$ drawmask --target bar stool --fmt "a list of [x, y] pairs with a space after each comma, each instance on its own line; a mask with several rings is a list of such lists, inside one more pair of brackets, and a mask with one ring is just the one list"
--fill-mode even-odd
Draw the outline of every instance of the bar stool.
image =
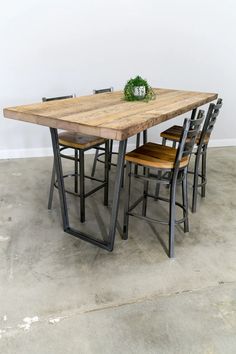
[[[194, 175], [193, 182], [192, 207], [192, 213], [196, 212], [197, 206], [197, 202], [198, 188], [201, 188], [201, 197], [205, 197], [206, 193], [206, 185], [207, 181], [206, 174], [207, 152], [208, 145], [213, 128], [220, 110], [222, 106], [223, 102], [221, 98], [219, 98], [216, 104], [211, 103], [208, 110], [202, 131], [200, 131], [197, 137], [196, 142], [196, 150], [191, 154], [195, 155], [194, 167], [194, 171], [187, 171]], [[175, 125], [159, 134], [162, 138], [162, 144], [166, 146], [166, 141], [169, 140], [173, 142], [173, 146], [180, 142], [180, 139], [182, 132], [183, 127]], [[201, 178], [201, 183], [199, 183], [199, 178]], [[200, 165], [200, 160], [201, 162], [201, 168]]]
[[[187, 191], [187, 170], [191, 153], [201, 124], [204, 118], [204, 111], [200, 110], [196, 120], [185, 119], [179, 144], [178, 149], [175, 148], [149, 142], [131, 152], [127, 153], [125, 157], [126, 163], [126, 183], [125, 188], [126, 193], [123, 230], [123, 239], [128, 239], [128, 232], [129, 216], [133, 216], [152, 223], [153, 222], [169, 225], [169, 247], [168, 254], [170, 258], [174, 257], [174, 233], [176, 224], [184, 223], [184, 232], [189, 232]], [[168, 221], [158, 220], [147, 216], [147, 201], [148, 197], [156, 199], [156, 195], [149, 194], [149, 181], [154, 181], [155, 183], [169, 185], [170, 187], [170, 197], [166, 198], [158, 196], [158, 199], [169, 203], [169, 216]], [[139, 180], [143, 182], [143, 193], [130, 207], [131, 176], [135, 176], [135, 183]], [[145, 169], [145, 175], [138, 175], [132, 171], [132, 164], [142, 165]], [[176, 202], [176, 188], [178, 184], [182, 184], [182, 193], [183, 203]], [[176, 221], [176, 206], [181, 208], [183, 213], [182, 219]], [[132, 211], [142, 202], [142, 213], [136, 213]], [[151, 173], [150, 169], [154, 170], [155, 173]]]
[[[101, 147], [98, 149], [97, 149], [95, 154], [92, 169], [91, 176], [94, 177], [96, 169], [97, 163], [97, 162], [104, 163], [104, 160], [101, 159], [101, 156], [104, 156], [105, 154], [104, 150], [101, 145]], [[117, 166], [117, 164], [112, 162], [112, 156], [117, 155], [118, 155], [118, 152], [113, 151], [113, 140], [110, 140], [109, 143], [109, 170], [111, 166]], [[93, 91], [94, 94], [108, 93], [112, 93], [113, 91], [113, 87], [109, 87], [111, 88], [106, 88], [94, 90]], [[146, 130], [144, 131], [143, 132], [143, 144], [147, 142], [147, 130]], [[140, 133], [138, 133], [136, 137], [136, 146], [137, 148], [140, 144]], [[103, 151], [103, 152], [98, 151], [100, 150]], [[136, 170], [137, 172], [137, 168], [136, 166]]]
[[[63, 175], [63, 178], [74, 177], [74, 193], [67, 189], [66, 190], [67, 193], [80, 197], [80, 221], [85, 222], [85, 198], [102, 188], [104, 188], [104, 205], [108, 206], [108, 192], [109, 170], [109, 163], [108, 159], [109, 155], [109, 140], [94, 136], [86, 135], [68, 131], [64, 131], [59, 134], [60, 156], [62, 158], [74, 161], [74, 171], [75, 172]], [[85, 175], [85, 162], [84, 155], [86, 151], [92, 149], [92, 148], [99, 149], [101, 144], [105, 144], [105, 147], [104, 180]], [[58, 188], [55, 173], [55, 166], [53, 165], [48, 204], [48, 209], [51, 209], [53, 197], [54, 187]], [[96, 187], [87, 192], [85, 190], [85, 178], [101, 183]], [[48, 98], [44, 97], [42, 99], [43, 102], [48, 102], [58, 100], [74, 98], [73, 94], [72, 95], [64, 96]], [[74, 156], [69, 156], [63, 152], [68, 149], [74, 149]], [[80, 188], [78, 193], [78, 184]], [[79, 182], [77, 181], [79, 176]]]

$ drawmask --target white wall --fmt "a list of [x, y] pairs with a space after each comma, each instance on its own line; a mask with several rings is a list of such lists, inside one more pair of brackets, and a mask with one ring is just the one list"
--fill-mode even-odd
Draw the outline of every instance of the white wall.
[[[16, 105], [40, 101], [42, 96], [51, 96], [75, 93], [80, 95], [91, 93], [92, 89], [110, 86], [120, 90], [130, 77], [139, 74], [148, 80], [152, 86], [170, 88], [216, 92], [224, 99], [224, 107], [213, 135], [216, 144], [236, 144], [236, 107], [234, 103], [236, 70], [236, 48], [235, 44], [236, 28], [236, 2], [232, 0], [221, 2], [214, 0], [118, 0], [9, 0], [1, 3], [0, 24], [1, 61], [0, 66], [0, 108]], [[0, 157], [41, 155], [50, 152], [50, 139], [48, 129], [30, 124], [4, 119], [1, 112], [0, 127]], [[150, 139], [157, 139], [160, 131], [170, 122], [150, 130]], [[175, 120], [182, 122], [182, 117]]]

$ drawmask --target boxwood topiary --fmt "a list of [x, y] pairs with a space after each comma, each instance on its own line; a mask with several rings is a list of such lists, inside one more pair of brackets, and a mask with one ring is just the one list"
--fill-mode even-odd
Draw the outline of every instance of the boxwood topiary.
[[[149, 86], [148, 82], [141, 77], [140, 76], [136, 76], [133, 80], [132, 77], [126, 84], [124, 88], [124, 99], [127, 101], [148, 101], [156, 98], [156, 95], [152, 88]], [[145, 92], [146, 92], [144, 97], [139, 97], [134, 94], [134, 87], [144, 86], [145, 88]]]

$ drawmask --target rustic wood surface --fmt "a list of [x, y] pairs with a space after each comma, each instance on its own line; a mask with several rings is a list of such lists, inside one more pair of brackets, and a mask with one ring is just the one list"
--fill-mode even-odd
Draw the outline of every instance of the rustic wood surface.
[[74, 132], [64, 131], [59, 134], [59, 144], [62, 145], [75, 148], [76, 149], [87, 149], [97, 145], [104, 144], [107, 140], [99, 137], [88, 135], [84, 135]]
[[[153, 167], [163, 169], [170, 169], [174, 168], [175, 158], [176, 160], [176, 155], [177, 149], [168, 146], [152, 143], [147, 143], [142, 146], [126, 154], [125, 158], [127, 161], [149, 167]], [[189, 156], [181, 158], [183, 159], [180, 162], [180, 167], [184, 167], [188, 165]]]
[[117, 91], [110, 93], [104, 93], [97, 95], [91, 95], [57, 101], [46, 102], [14, 107], [4, 108], [4, 117], [14, 119], [55, 128], [67, 130], [95, 136], [117, 140], [123, 140], [157, 124], [175, 117], [216, 99], [217, 93], [209, 93], [186, 91], [167, 89], [154, 89], [157, 95], [156, 99], [148, 102], [128, 102], [123, 100], [123, 92]]
[[[179, 142], [183, 131], [183, 128], [184, 127], [175, 125], [162, 132], [161, 133], [160, 135], [161, 137], [171, 141]], [[208, 133], [207, 133], [204, 139], [204, 143], [208, 143], [210, 138], [210, 134]], [[199, 144], [200, 140], [201, 132], [200, 130], [196, 139], [196, 144]]]

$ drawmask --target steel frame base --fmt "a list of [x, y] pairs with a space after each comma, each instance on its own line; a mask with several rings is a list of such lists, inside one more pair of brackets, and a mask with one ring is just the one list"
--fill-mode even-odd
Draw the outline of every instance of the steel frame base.
[[83, 232], [70, 226], [69, 219], [66, 196], [63, 175], [59, 144], [58, 141], [58, 133], [56, 128], [50, 128], [51, 137], [54, 156], [54, 164], [56, 172], [57, 177], [61, 211], [63, 226], [64, 231], [69, 234], [81, 239], [94, 245], [101, 248], [111, 252], [113, 250], [114, 246], [116, 229], [118, 212], [120, 196], [121, 185], [123, 173], [125, 152], [126, 152], [127, 140], [120, 141], [119, 144], [118, 158], [116, 172], [111, 215], [107, 240], [103, 240], [99, 239], [94, 236]]

